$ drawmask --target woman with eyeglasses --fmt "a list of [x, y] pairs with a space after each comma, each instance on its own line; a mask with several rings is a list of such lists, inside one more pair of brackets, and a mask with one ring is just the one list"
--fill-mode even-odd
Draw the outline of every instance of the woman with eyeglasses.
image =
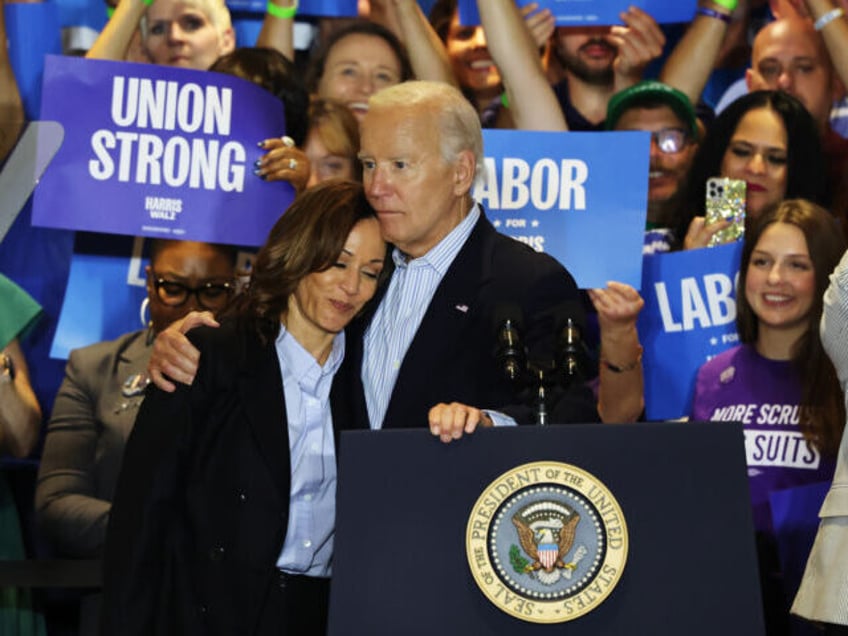
[[190, 338], [201, 354], [192, 386], [180, 385], [173, 394], [153, 388], [141, 407], [117, 485], [104, 556], [104, 634], [149, 636], [325, 634], [335, 525], [336, 433], [351, 425], [348, 391], [333, 382], [345, 352], [345, 328], [374, 295], [388, 254], [375, 213], [366, 200], [361, 184], [333, 179], [303, 191], [276, 224], [256, 257], [248, 286], [222, 315], [220, 327], [192, 329]]
[[[52, 552], [57, 556], [72, 558], [97, 558], [102, 553], [112, 500], [126, 441], [131, 431], [148, 383], [146, 368], [155, 335], [172, 322], [192, 310], [208, 310], [216, 313], [226, 306], [234, 292], [236, 251], [233, 247], [204, 243], [156, 239], [150, 245], [150, 264], [147, 268], [147, 287], [150, 321], [146, 329], [124, 335], [113, 341], [98, 343], [71, 352], [64, 379], [57, 395], [49, 423], [39, 470], [35, 499], [37, 522]], [[81, 633], [95, 633], [99, 602], [98, 594], [84, 597], [81, 612]]]

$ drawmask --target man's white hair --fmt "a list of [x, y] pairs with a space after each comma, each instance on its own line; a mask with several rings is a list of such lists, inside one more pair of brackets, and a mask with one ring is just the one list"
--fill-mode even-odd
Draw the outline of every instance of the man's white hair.
[[469, 150], [473, 153], [476, 161], [475, 181], [483, 180], [484, 172], [482, 132], [479, 117], [475, 109], [459, 90], [443, 82], [411, 80], [380, 90], [369, 98], [369, 108], [398, 108], [417, 107], [435, 114], [438, 118], [438, 127], [432, 132], [439, 135], [441, 155], [446, 162], [453, 163], [462, 151]]

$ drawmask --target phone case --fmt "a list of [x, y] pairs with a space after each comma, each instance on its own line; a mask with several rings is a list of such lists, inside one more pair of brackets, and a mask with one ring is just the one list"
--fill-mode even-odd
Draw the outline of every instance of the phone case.
[[706, 208], [706, 224], [709, 225], [723, 219], [731, 221], [731, 225], [712, 236], [708, 245], [712, 246], [732, 242], [743, 237], [744, 233], [746, 196], [746, 182], [742, 180], [714, 177], [707, 181], [705, 208]]

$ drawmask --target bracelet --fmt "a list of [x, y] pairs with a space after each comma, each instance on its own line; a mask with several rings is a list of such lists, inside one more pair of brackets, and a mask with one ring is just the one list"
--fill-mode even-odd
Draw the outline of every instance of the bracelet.
[[143, 0], [143, 3], [148, 7], [149, 7], [153, 4], [154, 0]]
[[642, 361], [643, 348], [639, 346], [637, 355], [635, 360], [623, 366], [617, 366], [608, 361], [605, 357], [601, 357], [600, 362], [607, 369], [615, 373], [622, 373], [634, 370]]
[[294, 18], [297, 12], [299, 1], [295, 0], [294, 4], [289, 7], [282, 7], [275, 4], [270, 0], [267, 1], [266, 12], [271, 16], [282, 19], [290, 19]]
[[722, 21], [728, 24], [732, 21], [731, 15], [723, 13], [707, 7], [699, 7], [696, 12], [696, 14], [717, 19]]
[[114, 14], [115, 11], [115, 7], [111, 6], [107, 6], [106, 9], [107, 19], [111, 19]]
[[831, 22], [845, 15], [843, 8], [834, 8], [820, 16], [814, 23], [814, 28], [816, 31], [820, 31]]
[[736, 9], [738, 5], [738, 0], [710, 0], [715, 4], [725, 9], [726, 9], [732, 13]]

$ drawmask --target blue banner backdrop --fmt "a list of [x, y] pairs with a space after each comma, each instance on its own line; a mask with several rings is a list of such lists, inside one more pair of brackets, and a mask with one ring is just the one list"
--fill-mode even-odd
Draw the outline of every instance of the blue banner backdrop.
[[251, 246], [261, 245], [273, 224], [292, 201], [295, 192], [288, 182], [266, 182], [252, 174], [254, 161], [264, 154], [257, 142], [285, 133], [285, 118], [281, 102], [255, 84], [227, 75], [148, 64], [136, 64], [51, 56], [47, 59], [43, 89], [42, 119], [57, 121], [64, 129], [65, 141], [35, 191], [33, 224], [57, 228], [226, 243]]
[[645, 257], [641, 293], [645, 301], [638, 325], [640, 339], [644, 348], [644, 364], [646, 416], [650, 420], [676, 419], [689, 415], [696, 374], [701, 365], [715, 355], [738, 344], [736, 325], [736, 289], [742, 244], [740, 240], [729, 245], [649, 256]]
[[487, 180], [474, 189], [474, 197], [484, 205], [487, 215], [498, 230], [556, 258], [569, 270], [581, 288], [601, 288], [612, 280], [626, 283], [638, 289], [641, 283], [642, 249], [646, 215], [650, 136], [643, 132], [538, 132], [507, 130], [483, 130]]
[[[638, 7], [649, 13], [659, 24], [688, 22], [694, 17], [697, 0], [518, 0], [517, 4], [522, 7], [532, 2], [538, 4], [540, 9], [549, 9], [555, 17], [558, 26], [583, 26], [622, 25], [619, 15], [632, 6]], [[481, 23], [476, 0], [459, 0], [458, 4], [460, 25], [476, 25]]]

